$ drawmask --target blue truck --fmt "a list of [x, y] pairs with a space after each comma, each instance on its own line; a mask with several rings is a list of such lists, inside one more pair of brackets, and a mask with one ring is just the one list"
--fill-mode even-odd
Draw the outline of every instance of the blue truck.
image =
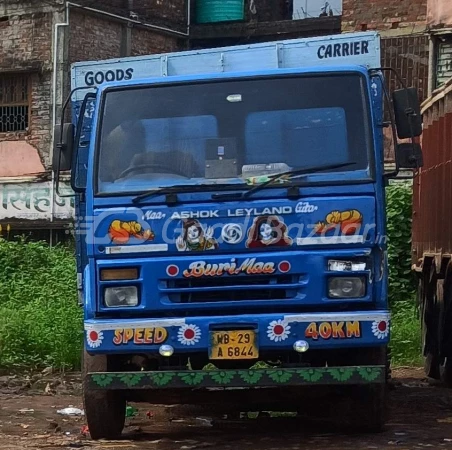
[[[388, 353], [390, 318], [387, 301], [388, 272], [385, 233], [385, 186], [400, 168], [414, 169], [422, 164], [421, 147], [415, 142], [422, 129], [416, 90], [402, 85], [389, 96], [380, 64], [380, 37], [368, 32], [75, 64], [72, 68], [72, 91], [64, 107], [71, 105], [73, 122], [59, 124], [55, 130], [54, 171], [71, 171], [71, 184], [76, 196], [76, 230], [79, 298], [84, 310], [83, 386], [86, 415], [92, 439], [115, 438], [122, 434], [127, 401], [162, 403], [233, 403], [240, 408], [307, 409], [295, 398], [309, 385], [309, 392], [344, 391], [347, 407], [340, 412], [357, 427], [376, 430], [384, 425], [389, 360]], [[383, 131], [405, 142], [396, 144], [396, 169], [385, 173], [383, 157]]]

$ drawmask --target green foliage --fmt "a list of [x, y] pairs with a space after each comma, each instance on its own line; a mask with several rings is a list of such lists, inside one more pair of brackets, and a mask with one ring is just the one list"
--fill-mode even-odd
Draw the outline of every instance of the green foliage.
[[391, 325], [391, 349], [392, 361], [395, 366], [406, 365], [419, 365], [421, 361], [421, 344], [420, 323], [416, 313], [415, 302], [413, 298], [416, 287], [414, 276], [411, 269], [412, 187], [404, 183], [399, 183], [388, 186], [386, 190], [387, 208], [388, 261], [389, 269], [389, 300], [391, 307], [392, 318]]
[[392, 306], [391, 335], [391, 350], [392, 362], [394, 366], [417, 366], [422, 365], [421, 348], [421, 339], [420, 322], [417, 313], [414, 299], [411, 300], [395, 302]]
[[82, 312], [77, 303], [75, 267], [75, 260], [72, 252], [61, 246], [51, 248], [44, 242], [26, 242], [22, 240], [16, 242], [0, 240], [0, 367], [9, 369], [34, 368], [50, 366], [62, 369], [78, 367], [80, 362], [82, 335]]
[[412, 298], [415, 289], [415, 285], [411, 267], [411, 245], [412, 201], [412, 186], [402, 183], [387, 186], [386, 192], [387, 206], [387, 224], [389, 279], [389, 301], [392, 306], [397, 300], [406, 300]]

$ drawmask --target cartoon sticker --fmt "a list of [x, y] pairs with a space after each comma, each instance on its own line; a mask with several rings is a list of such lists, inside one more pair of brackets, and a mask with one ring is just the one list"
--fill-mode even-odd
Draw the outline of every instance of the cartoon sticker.
[[277, 342], [283, 341], [289, 337], [291, 328], [285, 321], [281, 320], [273, 320], [269, 325], [267, 329], [267, 335], [270, 340]]
[[191, 324], [189, 325], [186, 324], [179, 328], [178, 335], [178, 339], [181, 344], [189, 346], [198, 343], [201, 337], [201, 332], [200, 328], [196, 325]]
[[109, 228], [108, 233], [113, 243], [118, 244], [126, 244], [131, 238], [135, 238], [146, 241], [150, 241], [154, 240], [155, 236], [154, 232], [150, 229], [143, 229], [142, 225], [136, 221], [132, 221], [128, 222], [117, 220], [113, 220]]
[[91, 348], [97, 348], [101, 345], [104, 338], [103, 333], [102, 331], [96, 332], [98, 331], [90, 330], [92, 331], [87, 331], [87, 336], [86, 334], [87, 342], [88, 346]]
[[213, 229], [210, 227], [206, 228], [202, 226], [198, 220], [194, 219], [183, 220], [183, 230], [181, 235], [176, 239], [176, 246], [179, 251], [195, 251], [214, 250], [219, 248], [217, 241], [213, 238]]
[[254, 219], [254, 221], [248, 232], [248, 238], [246, 244], [246, 248], [261, 248], [271, 246], [291, 246], [293, 241], [287, 234], [287, 227], [282, 219], [277, 216], [261, 216]]
[[323, 322], [319, 324], [313, 322], [308, 325], [305, 331], [305, 337], [313, 339], [317, 341], [319, 337], [326, 340], [331, 338], [336, 339], [357, 338], [361, 338], [361, 327], [359, 321], [347, 322], [342, 321], [340, 322]]
[[325, 221], [316, 223], [315, 230], [316, 234], [320, 234], [335, 230], [339, 228], [343, 235], [352, 235], [357, 233], [359, 229], [362, 224], [363, 218], [362, 214], [357, 210], [349, 210], [345, 211], [333, 211], [327, 215]]
[[372, 325], [372, 331], [374, 335], [375, 336], [379, 339], [383, 339], [387, 337], [389, 333], [389, 321], [385, 320], [380, 320], [382, 321], [374, 321]]
[[159, 327], [151, 328], [136, 328], [118, 329], [114, 330], [113, 344], [118, 345], [125, 345], [132, 343], [136, 345], [151, 344], [160, 344], [166, 341], [168, 337], [168, 332], [165, 328]]

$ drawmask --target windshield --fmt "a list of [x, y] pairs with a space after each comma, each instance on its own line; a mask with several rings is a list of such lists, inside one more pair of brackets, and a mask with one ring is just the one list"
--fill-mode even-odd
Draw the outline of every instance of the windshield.
[[317, 177], [344, 180], [344, 172], [350, 171], [362, 179], [368, 179], [370, 141], [368, 112], [363, 77], [358, 74], [328, 74], [328, 76], [309, 76], [251, 79], [131, 88], [106, 92], [102, 116], [98, 163], [98, 193], [138, 192], [172, 186], [233, 184], [249, 185], [264, 181], [266, 176], [304, 167], [355, 162], [350, 170], [338, 169], [308, 177], [314, 181]]

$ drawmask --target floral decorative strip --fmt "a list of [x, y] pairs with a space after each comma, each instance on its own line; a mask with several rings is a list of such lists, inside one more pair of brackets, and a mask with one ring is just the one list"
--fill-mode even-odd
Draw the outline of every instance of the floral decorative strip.
[[282, 370], [268, 370], [266, 371], [269, 378], [276, 382], [277, 383], [282, 384], [286, 383], [292, 378], [293, 374], [292, 372], [281, 369]]
[[193, 371], [130, 372], [112, 373], [95, 373], [87, 375], [90, 387], [94, 389], [182, 389], [220, 387], [260, 387], [309, 385], [381, 383], [385, 381], [385, 366], [353, 366], [351, 367], [290, 368], [227, 370]]
[[368, 367], [364, 368], [358, 368], [358, 372], [361, 377], [365, 380], [370, 382], [376, 380], [380, 375], [381, 377], [382, 370], [381, 368], [375, 367]]
[[207, 374], [208, 373], [197, 371], [192, 371], [194, 372], [182, 373], [184, 374], [179, 374], [180, 379], [188, 385], [193, 386], [198, 386], [202, 381]]
[[242, 380], [251, 385], [253, 385], [257, 384], [262, 377], [263, 375], [263, 371], [255, 370], [250, 370], [248, 371], [244, 371], [240, 374], [240, 378], [241, 376]]
[[165, 386], [171, 381], [175, 374], [170, 372], [155, 372], [150, 375], [150, 377], [153, 383], [157, 386], [161, 387]]
[[98, 385], [98, 386], [103, 387], [109, 386], [112, 382], [114, 377], [115, 376], [107, 373], [102, 373], [104, 374], [95, 374], [91, 376], [93, 381]]
[[214, 380], [217, 384], [224, 385], [229, 385], [236, 374], [236, 372], [234, 371], [227, 371], [213, 372], [213, 371], [209, 373], [209, 374], [212, 380]]
[[320, 369], [310, 369], [306, 370], [302, 369], [297, 371], [297, 375], [298, 375], [303, 379], [308, 382], [312, 382], [315, 383], [319, 382], [322, 378], [324, 374], [324, 371]]
[[329, 370], [328, 368], [328, 373], [332, 376], [334, 380], [341, 382], [347, 381], [353, 376], [354, 372], [355, 372], [353, 368], [330, 368]]
[[140, 373], [136, 373], [128, 374], [126, 373], [121, 376], [119, 376], [119, 378], [123, 383], [129, 387], [129, 388], [137, 385], [141, 380], [144, 376], [144, 374]]

